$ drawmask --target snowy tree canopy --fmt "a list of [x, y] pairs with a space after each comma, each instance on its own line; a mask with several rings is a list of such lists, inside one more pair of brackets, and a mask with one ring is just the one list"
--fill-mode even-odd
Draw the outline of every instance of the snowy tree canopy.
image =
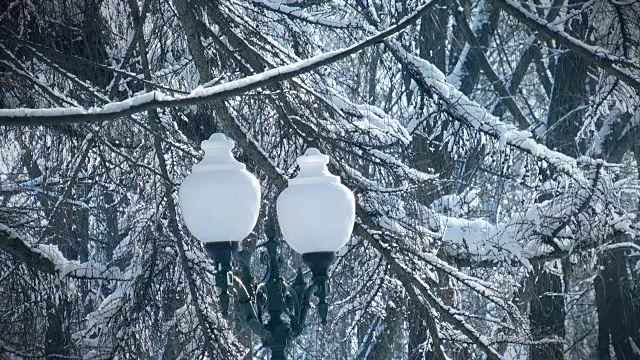
[[[260, 260], [265, 224], [275, 210], [275, 199], [299, 170], [294, 160], [312, 146], [331, 156], [330, 169], [356, 194], [356, 222], [350, 243], [340, 251], [332, 272], [329, 323], [323, 327], [315, 314], [288, 350], [291, 359], [640, 359], [640, 251], [638, 211], [640, 148], [640, 3], [636, 1], [393, 0], [253, 0], [231, 1], [169, 0], [10, 0], [0, 5], [0, 359], [62, 358], [103, 359], [268, 359], [269, 353], [241, 320], [238, 304], [223, 318], [214, 282], [215, 268], [200, 244], [184, 227], [176, 189], [203, 155], [199, 143], [217, 131], [236, 141], [235, 156], [260, 180], [263, 198], [260, 219], [237, 256], [251, 263], [255, 281], [261, 281], [266, 267]], [[283, 243], [283, 278], [292, 281], [303, 260]]]

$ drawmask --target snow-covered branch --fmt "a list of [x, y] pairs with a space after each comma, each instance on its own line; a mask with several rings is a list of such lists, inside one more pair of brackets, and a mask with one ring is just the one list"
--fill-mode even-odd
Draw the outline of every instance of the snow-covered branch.
[[276, 2], [267, 0], [252, 0], [253, 4], [259, 7], [265, 8], [277, 13], [278, 13], [306, 22], [331, 28], [342, 29], [353, 27], [354, 24], [351, 23], [350, 19], [343, 20], [327, 18], [324, 14], [313, 14], [299, 8], [294, 7], [280, 1]]
[[109, 268], [95, 262], [89, 262], [81, 263], [77, 261], [69, 260], [59, 251], [57, 245], [43, 244], [34, 244], [7, 226], [0, 224], [0, 249], [10, 255], [14, 260], [24, 263], [29, 267], [44, 273], [53, 275], [57, 275], [61, 278], [65, 277], [89, 279], [124, 280], [130, 277], [129, 274], [123, 274], [118, 268]]
[[19, 126], [58, 125], [72, 123], [107, 121], [113, 120], [147, 110], [200, 104], [240, 95], [252, 90], [274, 83], [287, 80], [343, 59], [396, 34], [415, 22], [422, 17], [434, 2], [429, 1], [417, 9], [412, 14], [393, 26], [353, 45], [345, 48], [320, 54], [310, 58], [262, 72], [254, 75], [208, 88], [197, 88], [187, 95], [169, 95], [159, 91], [155, 91], [135, 96], [124, 101], [114, 102], [104, 106], [87, 109], [80, 107], [72, 107], [39, 109], [25, 108], [0, 110], [0, 126]]
[[56, 274], [56, 266], [46, 255], [30, 246], [28, 244], [17, 232], [2, 224], [0, 224], [0, 249], [8, 254], [18, 261], [22, 262], [35, 269], [45, 273], [52, 274]]
[[519, 130], [511, 124], [506, 123], [491, 114], [483, 107], [469, 98], [447, 82], [444, 74], [432, 64], [425, 60], [411, 54], [404, 50], [400, 44], [392, 40], [385, 42], [396, 58], [409, 69], [414, 80], [425, 89], [433, 93], [446, 104], [446, 111], [455, 119], [468, 126], [499, 140], [500, 144], [512, 146], [541, 160], [585, 186], [589, 186], [589, 182], [578, 166], [577, 160], [559, 152], [550, 149], [543, 144], [537, 143], [531, 132]]
[[531, 12], [523, 8], [520, 3], [512, 0], [492, 0], [496, 5], [519, 21], [543, 35], [565, 46], [596, 66], [601, 68], [605, 71], [636, 90], [640, 93], [640, 79], [635, 75], [627, 70], [628, 68], [638, 70], [639, 66], [629, 61], [628, 59], [614, 55], [602, 47], [592, 46], [588, 45], [564, 31], [558, 26], [553, 24]]

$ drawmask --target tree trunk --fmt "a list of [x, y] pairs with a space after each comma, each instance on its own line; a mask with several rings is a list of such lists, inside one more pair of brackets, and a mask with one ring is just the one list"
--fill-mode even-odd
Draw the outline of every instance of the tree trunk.
[[48, 297], [46, 302], [47, 320], [47, 327], [45, 333], [44, 346], [45, 352], [44, 354], [46, 359], [58, 359], [69, 358], [72, 354], [72, 346], [70, 333], [66, 319], [67, 311], [70, 305], [67, 301], [57, 294], [52, 297]]
[[424, 345], [429, 336], [429, 331], [426, 317], [430, 316], [428, 308], [422, 304], [415, 304], [410, 300], [407, 306], [409, 311], [408, 322], [409, 337], [408, 350], [408, 360], [420, 360], [426, 358], [427, 349]]
[[[640, 335], [640, 324], [639, 319], [640, 307], [634, 299], [632, 283], [627, 268], [627, 256], [625, 249], [617, 249], [603, 252], [599, 260], [603, 272], [593, 280], [596, 293], [596, 304], [598, 315], [598, 353], [599, 359], [611, 359], [610, 351], [612, 347], [617, 360], [640, 359], [640, 354], [634, 351], [634, 346], [637, 346]], [[615, 233], [613, 244], [628, 240], [623, 233]]]
[[[585, 102], [585, 82], [587, 74], [587, 64], [574, 53], [566, 51], [559, 56], [555, 70], [555, 76], [547, 120], [547, 127], [548, 131], [547, 146], [575, 158], [580, 153], [575, 143], [575, 138], [582, 122], [582, 113], [579, 109]], [[563, 283], [561, 277], [545, 270], [544, 265], [538, 269], [534, 293], [530, 307], [530, 314], [531, 330], [534, 341], [546, 339], [556, 339], [560, 342], [535, 345], [530, 346], [530, 360], [555, 360], [564, 358], [563, 343], [565, 332], [565, 318], [566, 314]], [[568, 31], [581, 38], [585, 35], [586, 18], [577, 18], [571, 21]], [[574, 5], [575, 0], [569, 0], [569, 6]]]
[[419, 56], [427, 60], [444, 73], [446, 72], [446, 49], [447, 29], [449, 21], [449, 15], [446, 5], [438, 4], [429, 10], [421, 20], [420, 26], [419, 49]]
[[[480, 46], [486, 48], [489, 44], [498, 26], [498, 21], [500, 16], [500, 12], [498, 8], [489, 4], [485, 4], [483, 8], [479, 10], [481, 13], [480, 17], [486, 19], [479, 27], [480, 28], [473, 29]], [[480, 64], [473, 51], [470, 50], [463, 62], [462, 67], [465, 76], [462, 76], [460, 82], [460, 91], [469, 96], [473, 91], [478, 82], [480, 75]], [[461, 34], [459, 39], [464, 39], [464, 35]], [[468, 15], [466, 18], [471, 19]]]
[[[533, 341], [541, 341], [547, 339], [563, 340], [565, 335], [565, 326], [564, 322], [566, 314], [564, 296], [564, 291], [561, 277], [545, 268], [545, 265], [541, 265], [536, 269], [537, 277], [535, 282], [534, 291], [535, 296], [532, 297], [530, 305], [530, 322]], [[530, 346], [530, 360], [555, 360], [564, 358], [563, 342], [553, 342]]]
[[399, 339], [398, 337], [400, 321], [398, 321], [399, 317], [399, 310], [394, 306], [387, 306], [385, 319], [380, 322], [374, 322], [374, 324], [379, 324], [384, 327], [375, 339], [368, 356], [367, 359], [374, 360], [379, 360], [390, 359], [395, 352], [393, 351], [396, 344]]

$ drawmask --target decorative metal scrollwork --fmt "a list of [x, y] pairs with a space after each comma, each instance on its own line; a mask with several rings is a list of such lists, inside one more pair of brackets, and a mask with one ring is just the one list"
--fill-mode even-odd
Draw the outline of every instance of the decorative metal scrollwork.
[[[294, 281], [290, 286], [280, 274], [281, 259], [277, 251], [279, 244], [275, 239], [273, 232], [267, 232], [271, 237], [261, 245], [260, 261], [266, 268], [262, 281], [254, 289], [250, 286], [245, 287], [244, 282], [251, 280], [230, 276], [230, 283], [222, 280], [223, 274], [217, 275], [221, 289], [221, 306], [228, 306], [229, 298], [228, 287], [232, 288], [237, 295], [238, 303], [248, 325], [262, 340], [265, 345], [271, 349], [272, 359], [284, 359], [284, 350], [289, 340], [301, 334], [304, 328], [308, 312], [311, 307], [311, 297], [316, 296], [319, 301], [317, 306], [322, 323], [326, 323], [326, 311], [322, 306], [326, 305], [327, 285], [326, 278], [313, 278], [311, 284], [307, 284], [300, 268]], [[222, 314], [226, 314], [225, 307]], [[242, 265], [248, 267], [248, 263]]]

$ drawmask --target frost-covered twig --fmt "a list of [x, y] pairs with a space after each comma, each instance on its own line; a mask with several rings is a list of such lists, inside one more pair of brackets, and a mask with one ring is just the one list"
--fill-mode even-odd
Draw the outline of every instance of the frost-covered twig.
[[4, 46], [0, 43], [0, 49], [7, 60], [4, 59], [0, 60], [0, 64], [3, 64], [9, 68], [12, 72], [14, 74], [24, 78], [33, 84], [45, 95], [50, 97], [50, 100], [58, 105], [68, 104], [72, 106], [78, 106], [78, 103], [72, 99], [70, 99], [55, 89], [50, 87], [41, 80], [26, 71], [25, 68], [11, 52]]
[[[445, 111], [455, 120], [480, 132], [499, 140], [500, 144], [504, 146], [508, 145], [543, 161], [559, 172], [567, 176], [585, 188], [590, 188], [591, 184], [578, 164], [578, 160], [572, 157], [550, 149], [543, 144], [537, 143], [531, 132], [519, 130], [512, 125], [501, 121], [487, 111], [484, 107], [473, 101], [446, 82], [444, 74], [429, 62], [413, 55], [404, 50], [400, 44], [392, 40], [385, 42], [396, 58], [410, 70], [415, 81], [443, 101], [446, 107]], [[579, 160], [583, 162], [592, 160], [584, 157]]]

